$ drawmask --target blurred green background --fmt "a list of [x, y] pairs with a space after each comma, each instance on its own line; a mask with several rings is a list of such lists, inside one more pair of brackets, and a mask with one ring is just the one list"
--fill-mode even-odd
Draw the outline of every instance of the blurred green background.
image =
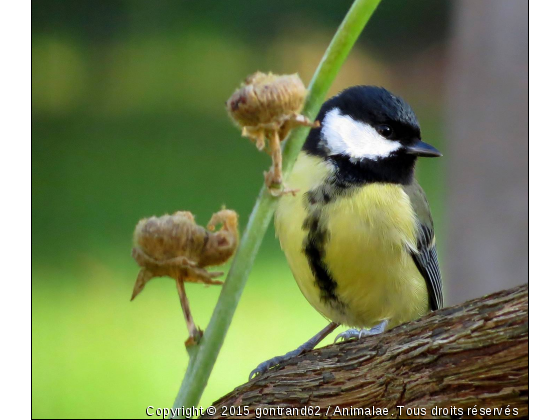
[[[139, 218], [188, 209], [204, 224], [223, 204], [238, 211], [244, 227], [270, 162], [229, 121], [223, 104], [244, 77], [257, 70], [299, 74], [307, 83], [351, 2], [297, 1], [89, 1], [49, 0], [32, 2], [32, 252], [32, 408], [34, 417], [143, 417], [147, 406], [171, 407], [188, 362], [183, 343], [188, 335], [172, 280], [154, 280], [133, 304], [129, 300], [138, 269], [130, 256], [132, 231]], [[444, 0], [417, 1], [393, 0], [382, 2], [337, 79], [331, 93], [356, 84], [382, 85], [406, 98], [417, 112], [425, 139], [446, 153], [443, 131], [445, 45], [448, 39], [451, 3]], [[325, 325], [325, 320], [309, 306], [298, 289], [270, 227], [201, 403], [204, 407], [243, 382], [258, 362], [295, 348]], [[419, 175], [432, 205], [445, 273], [444, 159], [420, 162]], [[220, 288], [186, 285], [196, 323], [205, 328], [218, 296]]]

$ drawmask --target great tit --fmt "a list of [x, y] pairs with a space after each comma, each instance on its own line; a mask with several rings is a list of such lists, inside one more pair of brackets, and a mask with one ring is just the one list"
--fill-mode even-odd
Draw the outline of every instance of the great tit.
[[418, 120], [410, 106], [402, 99], [383, 88], [371, 86], [355, 86], [345, 90], [324, 103], [317, 118], [321, 127], [311, 129], [287, 183], [292, 188], [300, 191], [295, 196], [285, 195], [281, 198], [275, 217], [276, 232], [292, 272], [302, 293], [315, 309], [332, 322], [314, 337], [292, 352], [261, 363], [250, 375], [262, 373], [272, 366], [312, 348], [339, 325], [354, 327], [336, 337], [346, 340], [380, 333], [387, 329], [418, 318], [432, 310], [440, 309], [443, 304], [442, 285], [436, 249], [433, 223], [426, 196], [413, 175], [417, 157], [438, 157], [442, 154], [432, 146], [422, 141]]

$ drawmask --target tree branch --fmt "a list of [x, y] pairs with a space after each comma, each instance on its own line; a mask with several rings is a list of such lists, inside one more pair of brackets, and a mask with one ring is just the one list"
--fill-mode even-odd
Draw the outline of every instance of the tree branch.
[[[218, 413], [213, 418], [222, 418], [223, 407], [249, 406], [249, 418], [255, 417], [255, 409], [260, 408], [260, 414], [265, 418], [265, 408], [280, 407], [318, 407], [323, 417], [338, 417], [335, 408], [388, 408], [388, 414], [373, 413], [366, 417], [407, 417], [406, 409], [426, 409], [426, 417], [433, 417], [432, 407], [463, 409], [462, 417], [483, 418], [497, 416], [498, 411], [480, 413], [480, 409], [502, 409], [501, 416], [506, 416], [505, 409], [510, 408], [509, 418], [528, 417], [528, 286], [524, 285], [431, 313], [419, 320], [397, 327], [377, 337], [370, 337], [351, 342], [335, 344], [303, 354], [241, 386], [214, 403]], [[269, 413], [266, 417], [288, 417], [287, 412]], [[451, 417], [453, 411], [438, 413], [443, 417]], [[421, 418], [423, 413], [417, 411], [408, 413]], [[397, 406], [404, 406], [400, 413]]]

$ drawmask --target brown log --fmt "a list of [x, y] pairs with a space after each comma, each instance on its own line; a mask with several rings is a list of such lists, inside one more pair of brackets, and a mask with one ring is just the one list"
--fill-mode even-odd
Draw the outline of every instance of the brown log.
[[[240, 386], [213, 404], [217, 410], [216, 415], [204, 418], [223, 418], [221, 414], [227, 411], [228, 417], [265, 418], [306, 417], [301, 415], [302, 407], [313, 407], [313, 414], [319, 409], [321, 417], [402, 418], [523, 418], [528, 417], [528, 285], [522, 285], [432, 313], [419, 320], [399, 326], [381, 335], [327, 346], [301, 355]], [[387, 412], [370, 412], [357, 410], [373, 407]], [[435, 407], [449, 411], [432, 412]], [[294, 408], [301, 409], [296, 417]], [[351, 407], [354, 411], [340, 412]], [[246, 407], [249, 415], [243, 415]]]

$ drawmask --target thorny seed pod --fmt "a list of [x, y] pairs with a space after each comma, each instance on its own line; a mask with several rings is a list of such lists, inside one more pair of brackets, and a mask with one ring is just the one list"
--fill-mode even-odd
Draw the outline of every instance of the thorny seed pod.
[[[231, 210], [223, 209], [213, 215], [206, 229], [196, 224], [194, 217], [189, 211], [180, 211], [171, 215], [167, 215], [140, 220], [134, 231], [132, 256], [141, 268], [135, 284], [131, 300], [135, 298], [143, 289], [148, 281], [155, 277], [172, 277], [176, 282], [180, 299], [190, 336], [186, 343], [188, 345], [198, 342], [203, 332], [195, 326], [184, 289], [184, 282], [203, 283], [209, 285], [220, 285], [224, 282], [213, 279], [224, 273], [218, 272], [208, 272], [205, 267], [224, 264], [234, 253], [238, 243], [238, 214]], [[219, 231], [213, 231], [218, 224], [223, 225]]]
[[262, 151], [265, 147], [265, 139], [268, 139], [269, 150], [273, 163], [271, 170], [265, 174], [266, 185], [274, 195], [282, 194], [282, 158], [280, 142], [286, 138], [290, 130], [296, 126], [317, 126], [318, 123], [314, 123], [300, 113], [307, 93], [305, 86], [297, 74], [289, 75], [277, 75], [257, 72], [247, 78], [241, 87], [233, 93], [226, 103], [228, 112], [234, 121], [242, 127], [242, 135], [249, 138], [255, 142], [258, 149]]

